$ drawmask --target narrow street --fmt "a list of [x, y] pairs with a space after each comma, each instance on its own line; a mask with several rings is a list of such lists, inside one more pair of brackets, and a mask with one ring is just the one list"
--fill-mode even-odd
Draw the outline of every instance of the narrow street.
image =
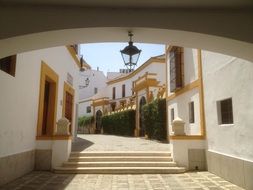
[[147, 140], [143, 138], [115, 136], [113, 135], [104, 135], [100, 134], [98, 135], [94, 134], [90, 135], [84, 134], [78, 135], [78, 140], [72, 144], [72, 151], [170, 151], [170, 145], [167, 143], [163, 143], [156, 141], [151, 140]]

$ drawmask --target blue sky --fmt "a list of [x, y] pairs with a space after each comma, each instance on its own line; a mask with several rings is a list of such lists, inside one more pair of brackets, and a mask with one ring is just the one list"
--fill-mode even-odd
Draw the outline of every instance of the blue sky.
[[[108, 71], [113, 72], [117, 71], [118, 73], [119, 69], [126, 68], [124, 65], [121, 55], [120, 50], [121, 50], [129, 43], [94, 43], [92, 44], [82, 44], [81, 47], [81, 53], [88, 64], [91, 65], [92, 69], [96, 69], [97, 67], [106, 74]], [[165, 49], [165, 45], [156, 44], [152, 44], [134, 43], [138, 48], [142, 50], [136, 69], [138, 67], [150, 58], [150, 57], [159, 55], [164, 54]]]

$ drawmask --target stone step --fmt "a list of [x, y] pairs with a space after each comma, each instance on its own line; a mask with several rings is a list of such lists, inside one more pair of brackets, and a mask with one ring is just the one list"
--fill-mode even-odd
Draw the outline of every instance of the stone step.
[[85, 157], [87, 156], [81, 156], [77, 157], [71, 156], [68, 161], [73, 162], [103, 162], [118, 161], [122, 161], [135, 162], [140, 161], [145, 162], [162, 162], [160, 161], [170, 162], [174, 160], [170, 157], [162, 156], [91, 156]]
[[93, 156], [91, 157], [98, 156], [169, 156], [167, 157], [171, 156], [171, 153], [169, 152], [150, 151], [123, 151], [100, 151], [98, 152], [71, 152], [70, 156], [78, 157], [79, 156], [86, 156], [84, 157]]
[[181, 173], [185, 172], [185, 168], [181, 167], [58, 167], [53, 171], [56, 173], [62, 173], [81, 174], [172, 174]]
[[114, 161], [116, 162], [67, 162], [63, 163], [63, 167], [175, 167], [176, 165], [176, 163], [174, 162], [133, 162], [135, 161], [131, 162], [124, 161], [118, 162]]

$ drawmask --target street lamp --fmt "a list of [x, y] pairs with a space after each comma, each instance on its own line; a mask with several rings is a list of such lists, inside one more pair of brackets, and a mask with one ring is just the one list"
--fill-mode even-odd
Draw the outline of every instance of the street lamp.
[[87, 77], [84, 81], [84, 85], [79, 85], [79, 89], [82, 89], [88, 87], [90, 82], [89, 78]]
[[130, 39], [129, 41], [129, 45], [124, 48], [124, 49], [120, 51], [125, 65], [128, 69], [133, 70], [134, 68], [137, 64], [141, 51], [137, 47], [133, 45], [132, 38], [133, 34], [129, 30], [128, 35]]
[[84, 64], [83, 56], [81, 56], [80, 61], [81, 66], [80, 67], [80, 72], [84, 72], [85, 71]]
[[[79, 85], [79, 89], [81, 89], [85, 88], [89, 86], [90, 80], [88, 76], [84, 81], [84, 85]], [[84, 66], [84, 62], [83, 55], [80, 59], [80, 64], [81, 64], [80, 68], [80, 72], [84, 72], [85, 70]], [[82, 77], [83, 75], [84, 77], [87, 76], [80, 73]]]

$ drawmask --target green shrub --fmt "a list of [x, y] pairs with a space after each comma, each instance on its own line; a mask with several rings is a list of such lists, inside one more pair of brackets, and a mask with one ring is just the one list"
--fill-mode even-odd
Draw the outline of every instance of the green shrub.
[[81, 116], [83, 117], [79, 117], [78, 120], [78, 126], [80, 127], [84, 127], [93, 123], [94, 121], [94, 116]]
[[166, 100], [164, 99], [157, 99], [148, 104], [147, 104], [142, 107], [144, 116], [144, 122], [143, 120], [145, 127], [145, 131], [148, 136], [148, 138], [162, 141], [166, 140], [167, 133], [166, 128]]
[[111, 134], [125, 136], [134, 136], [135, 122], [135, 110], [128, 110], [124, 111], [108, 115], [102, 117], [102, 122], [103, 132], [106, 134]]

